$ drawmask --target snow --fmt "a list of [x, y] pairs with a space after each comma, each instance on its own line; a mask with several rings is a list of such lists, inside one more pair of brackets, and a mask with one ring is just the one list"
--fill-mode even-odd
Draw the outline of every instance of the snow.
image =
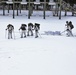
[[[11, 13], [8, 17], [8, 14], [6, 10], [7, 15], [3, 16], [0, 15], [0, 75], [76, 75], [76, 37], [66, 37], [65, 33], [63, 36], [54, 35], [56, 36], [50, 35], [40, 35], [45, 31], [61, 31], [61, 32], [65, 30], [65, 22], [68, 21], [72, 21], [74, 25], [73, 34], [76, 35], [76, 17], [70, 16], [70, 15], [65, 17], [64, 15], [63, 17], [64, 12], [62, 12], [62, 18], [60, 21], [58, 17], [48, 16], [44, 20], [42, 16], [38, 16], [41, 15], [43, 13], [41, 12], [35, 12], [31, 18], [32, 19], [28, 19], [28, 16], [25, 16], [25, 11], [20, 14], [20, 16], [16, 16], [14, 20], [12, 17]], [[39, 33], [40, 33], [39, 38], [35, 38], [33, 35], [32, 37], [20, 38], [20, 34], [18, 30], [22, 23], [29, 24], [27, 23], [32, 22], [34, 24], [35, 22], [40, 23], [41, 27]], [[15, 39], [7, 39], [7, 32], [5, 31], [6, 27], [9, 23], [13, 24], [15, 28]], [[52, 13], [48, 12], [47, 11], [46, 15], [50, 15]], [[38, 15], [36, 16], [34, 16], [36, 13]], [[70, 14], [72, 13], [67, 13]], [[0, 13], [2, 13], [1, 11]], [[26, 13], [27, 15], [27, 12]]]

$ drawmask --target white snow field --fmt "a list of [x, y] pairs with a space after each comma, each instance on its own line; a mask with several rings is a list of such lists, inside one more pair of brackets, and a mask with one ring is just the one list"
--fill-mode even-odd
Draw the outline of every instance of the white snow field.
[[[47, 16], [44, 20], [42, 16], [38, 16], [40, 14], [40, 15], [43, 13], [38, 11], [38, 13], [34, 12], [34, 14], [29, 20], [28, 17], [24, 14], [28, 14], [24, 12], [23, 15], [21, 13], [20, 16], [16, 16], [15, 19], [13, 19], [11, 13], [9, 16], [7, 15], [4, 16], [0, 15], [0, 75], [76, 75], [76, 37], [66, 37], [65, 33], [61, 36], [57, 35], [53, 36], [54, 35], [40, 35], [45, 31], [61, 31], [61, 32], [65, 30], [65, 22], [68, 21], [72, 21], [74, 26], [73, 33], [75, 36], [76, 34], [76, 16], [70, 16], [70, 15], [65, 17], [62, 12], [62, 19], [60, 20], [59, 21], [58, 17], [53, 17], [50, 12], [46, 12], [46, 15], [50, 15], [51, 16]], [[39, 38], [32, 37], [20, 38], [20, 35], [19, 30], [18, 30], [22, 23], [29, 24], [27, 23], [32, 22], [34, 25], [35, 21], [36, 23], [40, 23], [40, 29], [39, 34], [40, 32]], [[9, 23], [14, 25], [15, 29], [14, 31], [15, 33], [15, 39], [7, 39], [7, 32], [5, 30], [7, 26]], [[1, 15], [3, 13], [1, 12], [0, 12]], [[36, 14], [37, 16], [34, 16]]]

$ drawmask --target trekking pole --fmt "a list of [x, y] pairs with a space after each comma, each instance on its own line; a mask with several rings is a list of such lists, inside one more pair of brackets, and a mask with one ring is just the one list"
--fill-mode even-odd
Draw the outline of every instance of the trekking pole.
[[6, 39], [7, 32], [5, 29], [5, 37]]
[[15, 33], [13, 29], [13, 34], [15, 40]]
[[42, 38], [39, 32], [38, 33], [40, 37], [41, 38]]
[[61, 32], [61, 34], [65, 32], [67, 30], [63, 30], [65, 31]]

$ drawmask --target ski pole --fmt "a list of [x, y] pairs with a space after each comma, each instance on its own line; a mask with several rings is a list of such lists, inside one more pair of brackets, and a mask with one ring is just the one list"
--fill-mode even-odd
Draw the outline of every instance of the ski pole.
[[7, 32], [5, 29], [5, 37], [6, 39]]
[[67, 30], [63, 30], [65, 31], [61, 32], [61, 34], [65, 32]]
[[13, 34], [15, 40], [15, 34], [13, 29]]
[[38, 33], [41, 38], [42, 38], [39, 32]]

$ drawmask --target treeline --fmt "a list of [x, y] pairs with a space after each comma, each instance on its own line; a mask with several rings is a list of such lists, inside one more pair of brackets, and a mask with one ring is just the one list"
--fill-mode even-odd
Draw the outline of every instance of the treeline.
[[[76, 0], [62, 0], [64, 1], [71, 4], [76, 4]], [[40, 2], [44, 2], [44, 0], [40, 0]], [[46, 0], [46, 2], [49, 2], [51, 0]], [[57, 2], [59, 0], [54, 0], [54, 2]], [[1, 1], [9, 1], [7, 0], [0, 0]], [[21, 0], [14, 0], [17, 1], [23, 1]], [[30, 0], [31, 1], [36, 1], [34, 0]], [[26, 0], [26, 1], [30, 1], [28, 0]]]
[[76, 0], [64, 0], [65, 2], [70, 3], [71, 6], [73, 6], [73, 4], [76, 4]]

